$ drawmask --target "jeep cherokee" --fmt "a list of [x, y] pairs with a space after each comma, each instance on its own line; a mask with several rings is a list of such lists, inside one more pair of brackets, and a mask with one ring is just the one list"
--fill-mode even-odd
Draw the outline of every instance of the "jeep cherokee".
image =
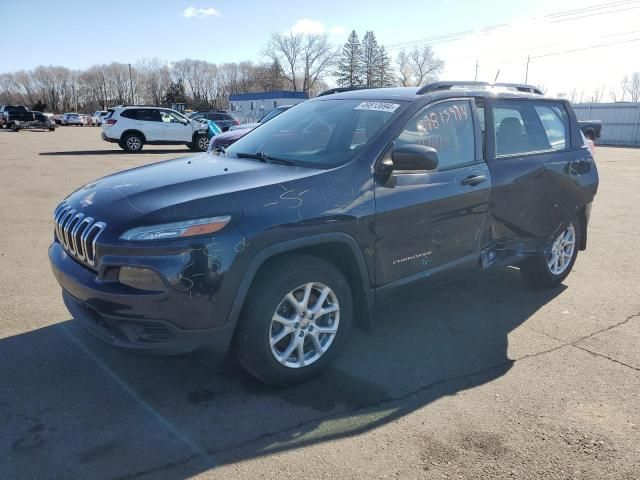
[[283, 385], [307, 378], [325, 367], [349, 341], [348, 333], [354, 321], [367, 328], [374, 307], [409, 292], [496, 265], [518, 265], [528, 284], [551, 288], [564, 280], [587, 243], [587, 223], [599, 180], [595, 163], [581, 136], [575, 114], [567, 101], [546, 98], [536, 89], [527, 85], [439, 82], [421, 88], [337, 89], [298, 105], [251, 132], [225, 150], [161, 162], [115, 174], [90, 183], [69, 195], [54, 211], [55, 235], [48, 254], [68, 309], [89, 331], [108, 343], [125, 349], [160, 354], [177, 354], [205, 347], [222, 355], [232, 346], [242, 365], [261, 381]]

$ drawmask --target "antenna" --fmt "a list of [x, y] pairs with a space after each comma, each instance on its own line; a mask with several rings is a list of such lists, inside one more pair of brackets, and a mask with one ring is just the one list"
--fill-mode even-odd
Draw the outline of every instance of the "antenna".
[[496, 75], [494, 79], [494, 83], [496, 82], [498, 78], [500, 73], [500, 69], [498, 69]]

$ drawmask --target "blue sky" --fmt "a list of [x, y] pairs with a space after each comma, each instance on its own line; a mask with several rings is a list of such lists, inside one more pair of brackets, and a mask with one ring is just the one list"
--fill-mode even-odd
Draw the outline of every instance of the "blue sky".
[[[8, 49], [4, 40], [0, 52], [0, 72], [30, 69], [41, 64], [80, 68], [113, 61], [132, 63], [141, 58], [158, 57], [168, 61], [191, 58], [220, 62], [263, 59], [261, 53], [270, 32], [283, 32], [295, 28], [327, 32], [336, 44], [343, 44], [350, 29], [355, 29], [361, 34], [372, 29], [382, 44], [391, 44], [505, 23], [510, 25], [496, 33], [466, 38], [460, 41], [434, 45], [435, 52], [446, 61], [445, 77], [450, 78], [469, 78], [475, 74], [475, 57], [480, 57], [479, 79], [491, 81], [499, 69], [502, 81], [522, 81], [528, 51], [540, 54], [582, 46], [589, 36], [597, 43], [640, 37], [639, 10], [624, 11], [565, 23], [556, 27], [540, 20], [543, 14], [604, 3], [608, 0], [525, 1], [521, 0], [428, 2], [424, 0], [370, 0], [350, 3], [343, 0], [324, 0], [320, 2], [293, 0], [270, 1], [198, 0], [173, 1], [147, 0], [57, 0], [0, 0], [0, 18], [7, 20], [3, 22], [3, 38], [25, 38], [25, 30], [44, 33], [46, 37], [32, 44], [20, 42]], [[595, 52], [537, 59], [531, 65], [531, 81], [564, 90], [577, 83], [589, 88], [601, 82], [613, 83], [625, 71], [640, 70], [637, 42], [614, 48], [602, 48]], [[579, 65], [606, 64], [606, 72]], [[629, 55], [620, 54], [622, 48], [629, 48]], [[632, 31], [628, 36], [610, 37]], [[558, 70], [569, 70], [562, 75]]]

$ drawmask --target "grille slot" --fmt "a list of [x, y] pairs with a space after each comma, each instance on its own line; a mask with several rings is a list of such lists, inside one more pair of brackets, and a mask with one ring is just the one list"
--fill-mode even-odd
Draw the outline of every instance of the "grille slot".
[[91, 217], [87, 217], [83, 214], [72, 208], [65, 201], [58, 206], [54, 212], [54, 229], [56, 238], [67, 253], [83, 263], [91, 267], [95, 267], [96, 263], [96, 241], [107, 225], [102, 222], [97, 222]]

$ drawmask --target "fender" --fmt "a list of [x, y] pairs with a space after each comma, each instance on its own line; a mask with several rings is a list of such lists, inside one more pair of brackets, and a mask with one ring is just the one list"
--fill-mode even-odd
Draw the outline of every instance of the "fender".
[[[366, 331], [371, 331], [372, 314], [375, 297], [374, 289], [370, 285], [368, 272], [363, 255], [356, 240], [348, 234], [341, 232], [333, 232], [308, 236], [287, 241], [268, 246], [259, 252], [251, 261], [238, 288], [227, 319], [227, 325], [236, 323], [240, 315], [247, 294], [255, 276], [262, 265], [273, 256], [306, 247], [316, 246], [326, 243], [340, 243], [346, 245], [351, 251], [355, 260], [365, 300], [365, 305], [361, 312], [364, 316], [363, 325]], [[357, 310], [357, 293], [354, 297], [356, 312]]]
[[147, 142], [146, 136], [140, 131], [135, 129], [128, 129], [121, 133], [120, 140], [121, 142], [127, 134], [134, 133], [140, 135], [145, 143]]

